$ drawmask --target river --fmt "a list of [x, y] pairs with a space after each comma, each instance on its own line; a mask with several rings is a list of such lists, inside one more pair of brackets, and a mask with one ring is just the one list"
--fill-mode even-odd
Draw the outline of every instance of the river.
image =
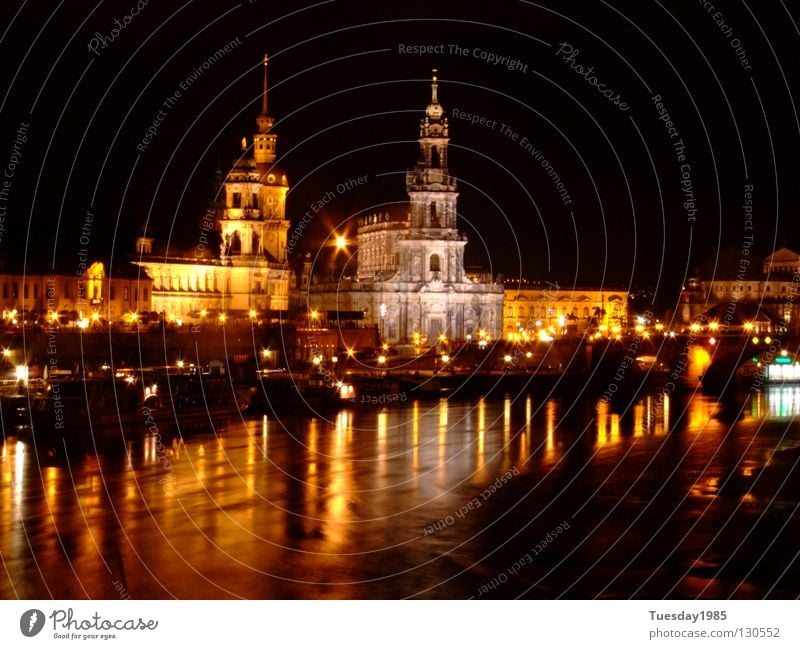
[[390, 406], [358, 405], [326, 417], [299, 414], [233, 421], [218, 429], [164, 432], [101, 450], [73, 444], [44, 446], [7, 436], [0, 457], [0, 595], [4, 598], [530, 598], [797, 597], [800, 593], [798, 485], [795, 449], [800, 443], [800, 387], [781, 387], [757, 392], [726, 408], [704, 395], [645, 395], [620, 412], [592, 397], [572, 402], [529, 395], [482, 400], [409, 401]]

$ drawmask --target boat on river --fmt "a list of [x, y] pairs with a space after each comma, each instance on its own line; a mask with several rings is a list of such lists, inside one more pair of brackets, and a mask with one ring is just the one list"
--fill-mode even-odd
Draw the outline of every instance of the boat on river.
[[123, 371], [87, 376], [55, 376], [30, 386], [30, 427], [33, 434], [41, 437], [66, 435], [70, 437], [123, 436], [161, 432], [172, 426], [177, 428], [216, 425], [238, 416], [249, 409], [253, 389], [234, 386], [226, 376], [209, 374], [198, 371], [170, 373], [165, 367], [132, 371]]

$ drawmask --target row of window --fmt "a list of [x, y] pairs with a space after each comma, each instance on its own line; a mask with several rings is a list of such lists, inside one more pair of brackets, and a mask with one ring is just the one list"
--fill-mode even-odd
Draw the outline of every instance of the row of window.
[[[232, 192], [232, 208], [239, 208], [243, 207], [242, 193], [238, 192]], [[254, 193], [250, 195], [250, 204], [246, 206], [255, 209], [259, 209], [259, 199], [258, 194]], [[270, 197], [266, 200], [268, 205], [273, 205], [273, 199], [274, 198]]]
[[[543, 305], [539, 306], [531, 306], [527, 309], [523, 306], [516, 307], [512, 305], [507, 305], [507, 317], [512, 318], [522, 318], [527, 317], [537, 318], [554, 317], [559, 314], [558, 307], [548, 306]], [[561, 307], [560, 314], [565, 316], [569, 314], [578, 317], [580, 313], [579, 307], [572, 307], [571, 310], [567, 307]], [[584, 318], [588, 318], [594, 314], [595, 307], [583, 307], [582, 313]], [[621, 309], [619, 305], [615, 304], [607, 309], [608, 313], [615, 315], [619, 314]]]
[[[20, 297], [19, 292], [19, 282], [4, 282], [2, 286], [2, 295], [3, 299], [17, 299]], [[64, 282], [62, 295], [64, 299], [72, 299], [72, 282]], [[40, 283], [33, 283], [33, 299], [37, 300], [41, 298]], [[30, 298], [29, 284], [26, 281], [23, 285], [22, 298], [26, 300]], [[116, 285], [112, 282], [109, 288], [109, 297], [111, 301], [116, 300]], [[149, 300], [149, 291], [147, 287], [142, 287], [142, 294], [143, 301]], [[123, 287], [123, 301], [129, 301], [129, 286]], [[137, 286], [134, 290], [134, 302], [138, 302], [139, 298], [139, 290]]]
[[[745, 284], [727, 286], [724, 284], [713, 285], [714, 294], [721, 295], [727, 292], [745, 292]], [[780, 285], [780, 291], [775, 292], [787, 293], [789, 288], [785, 285]], [[772, 292], [772, 285], [768, 284], [764, 286], [765, 292]], [[753, 292], [753, 285], [746, 285], [746, 292]], [[756, 284], [756, 290], [759, 290], [759, 286]]]

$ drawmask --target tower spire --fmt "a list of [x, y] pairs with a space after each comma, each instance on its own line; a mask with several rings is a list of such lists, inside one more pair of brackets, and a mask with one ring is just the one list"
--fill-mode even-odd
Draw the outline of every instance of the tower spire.
[[268, 108], [267, 101], [267, 77], [268, 55], [266, 51], [264, 52], [263, 63], [264, 68], [263, 75], [263, 88], [262, 111], [262, 115], [266, 116]]
[[432, 68], [432, 83], [431, 87], [432, 91], [432, 95], [431, 104], [437, 104], [438, 102], [437, 90], [438, 86], [437, 80], [438, 70], [437, 68]]
[[267, 133], [275, 121], [268, 115], [268, 101], [267, 97], [268, 91], [268, 85], [267, 70], [269, 58], [265, 50], [263, 58], [263, 82], [262, 103], [261, 114], [257, 116], [256, 121], [259, 133]]

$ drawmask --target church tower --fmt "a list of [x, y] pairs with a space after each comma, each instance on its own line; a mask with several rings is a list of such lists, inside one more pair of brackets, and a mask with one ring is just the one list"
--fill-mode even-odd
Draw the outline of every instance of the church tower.
[[444, 115], [444, 110], [438, 100], [438, 89], [437, 70], [433, 69], [431, 92], [431, 102], [426, 109], [426, 117], [420, 121], [419, 144], [419, 159], [413, 170], [407, 172], [406, 184], [410, 200], [410, 217], [412, 230], [418, 230], [419, 234], [432, 235], [438, 238], [446, 237], [456, 231], [456, 211], [457, 189], [455, 179], [449, 175], [448, 167], [449, 121]]
[[438, 97], [437, 70], [433, 69], [431, 89], [431, 100], [420, 123], [419, 134], [419, 158], [415, 167], [406, 173], [406, 186], [409, 198], [409, 231], [407, 239], [400, 242], [400, 260], [401, 272], [405, 281], [426, 282], [459, 283], [464, 280], [463, 256], [466, 239], [459, 235], [457, 228], [457, 200], [458, 196], [456, 179], [450, 176], [448, 166], [449, 123]]
[[286, 194], [289, 188], [286, 173], [274, 165], [277, 152], [277, 135], [273, 132], [274, 118], [268, 114], [267, 69], [269, 60], [266, 53], [263, 60], [263, 88], [261, 114], [256, 118], [257, 131], [252, 138], [252, 158], [247, 157], [249, 146], [246, 137], [242, 141], [242, 154], [226, 178], [222, 188], [223, 200], [218, 215], [218, 220], [221, 237], [221, 259], [233, 265], [247, 265], [262, 257], [269, 262], [284, 262], [286, 253], [287, 234], [290, 224], [285, 215]]

